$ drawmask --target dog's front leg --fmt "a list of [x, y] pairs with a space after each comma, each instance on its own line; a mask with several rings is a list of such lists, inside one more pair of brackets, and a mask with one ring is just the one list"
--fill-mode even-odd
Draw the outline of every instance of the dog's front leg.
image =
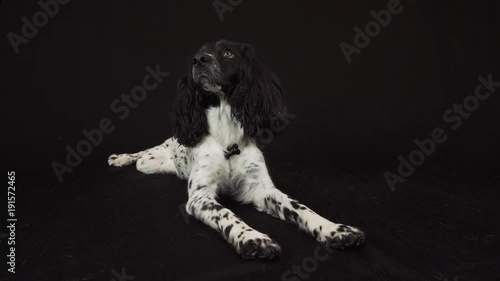
[[281, 251], [279, 245], [265, 234], [257, 231], [249, 226], [238, 217], [234, 213], [217, 202], [217, 190], [223, 181], [227, 171], [227, 163], [222, 153], [222, 149], [214, 151], [213, 150], [197, 151], [194, 163], [189, 177], [188, 186], [189, 199], [186, 205], [186, 212], [208, 225], [220, 233], [227, 242], [230, 243], [241, 256], [246, 259], [272, 259], [280, 254]]
[[335, 223], [328, 220], [319, 215], [303, 204], [285, 194], [276, 188], [270, 177], [261, 151], [254, 147], [248, 147], [237, 157], [233, 160], [233, 165], [240, 167], [239, 172], [234, 173], [233, 179], [238, 187], [239, 195], [239, 200], [246, 203], [251, 203], [259, 210], [296, 225], [302, 230], [310, 234], [318, 241], [330, 247], [339, 248], [361, 245], [365, 239], [364, 233], [356, 227]]

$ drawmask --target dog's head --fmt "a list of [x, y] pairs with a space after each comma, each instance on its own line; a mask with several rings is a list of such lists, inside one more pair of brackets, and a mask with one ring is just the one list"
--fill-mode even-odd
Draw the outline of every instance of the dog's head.
[[206, 44], [199, 49], [198, 53], [193, 56], [191, 71], [194, 82], [199, 84], [205, 91], [214, 92], [226, 91], [233, 85], [238, 84], [240, 67], [245, 55], [245, 60], [251, 51], [252, 47], [246, 44], [235, 43], [224, 40], [219, 40], [219, 41]]
[[205, 112], [206, 108], [217, 103], [221, 97], [231, 105], [233, 115], [241, 124], [247, 137], [257, 137], [261, 128], [269, 128], [272, 121], [277, 127], [285, 123], [286, 107], [283, 98], [283, 92], [278, 78], [256, 58], [255, 48], [248, 44], [231, 42], [226, 40], [219, 40], [202, 46], [195, 55], [190, 57], [190, 65], [187, 72], [180, 80], [178, 85], [179, 93], [176, 108], [174, 127], [174, 134], [180, 143], [187, 146], [194, 146], [199, 143], [208, 130], [208, 126]]

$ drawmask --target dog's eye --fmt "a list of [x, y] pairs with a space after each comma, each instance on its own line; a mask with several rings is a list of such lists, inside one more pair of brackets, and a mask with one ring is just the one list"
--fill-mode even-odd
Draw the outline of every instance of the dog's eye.
[[230, 51], [232, 50], [225, 50], [223, 54], [223, 57], [226, 58], [231, 58], [235, 55]]

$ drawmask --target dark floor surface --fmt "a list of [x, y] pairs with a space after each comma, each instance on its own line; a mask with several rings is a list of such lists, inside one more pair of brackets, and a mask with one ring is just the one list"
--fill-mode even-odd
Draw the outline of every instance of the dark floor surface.
[[[18, 217], [22, 218], [18, 225], [18, 277], [22, 275], [25, 281], [40, 280], [293, 280], [496, 280], [500, 274], [498, 200], [500, 194], [498, 177], [465, 178], [456, 175], [439, 177], [420, 174], [398, 186], [392, 193], [378, 172], [342, 170], [326, 166], [314, 167], [268, 159], [272, 176], [282, 190], [306, 204], [328, 219], [361, 227], [368, 237], [365, 247], [349, 250], [335, 250], [325, 261], [314, 261], [315, 250], [321, 255], [326, 253], [315, 240], [293, 226], [255, 210], [250, 206], [243, 206], [226, 199], [222, 202], [250, 225], [274, 238], [282, 247], [282, 257], [272, 262], [243, 261], [215, 231], [185, 214], [181, 209], [187, 198], [184, 182], [171, 175], [142, 175], [132, 167], [112, 168], [105, 165], [80, 172], [74, 179], [52, 189], [32, 188], [18, 195], [18, 200], [24, 207], [18, 210]], [[303, 265], [309, 270], [298, 274], [284, 272]]]
[[[387, 9], [392, 0], [322, 1], [182, 1], [166, 0], [68, 1], [48, 23], [16, 53], [6, 34], [22, 34], [24, 17], [30, 18], [41, 9], [36, 0], [5, 0], [0, 9], [0, 68], [0, 89], [2, 124], [3, 171], [16, 170], [16, 208], [17, 214], [16, 275], [8, 274], [5, 265], [7, 247], [4, 223], [0, 232], [0, 281], [74, 281], [281, 280], [370, 281], [374, 280], [473, 281], [500, 281], [500, 161], [500, 87], [454, 130], [442, 115], [474, 94], [483, 76], [500, 82], [500, 47], [498, 23], [500, 1], [489, 0], [443, 1], [400, 1], [404, 11], [391, 17], [391, 22], [348, 61], [339, 44], [357, 44], [357, 27], [363, 29], [374, 20], [373, 13]], [[367, 244], [359, 249], [333, 251], [327, 260], [315, 261], [315, 252], [326, 253], [314, 239], [286, 223], [225, 198], [223, 203], [251, 226], [269, 235], [282, 246], [282, 257], [272, 262], [243, 261], [218, 233], [182, 212], [187, 197], [186, 183], [170, 175], [143, 175], [131, 167], [119, 169], [106, 166], [109, 153], [135, 152], [156, 145], [168, 138], [177, 82], [188, 69], [186, 64], [202, 44], [224, 38], [251, 44], [258, 50], [258, 57], [281, 79], [289, 108], [296, 117], [264, 151], [276, 186], [332, 221], [358, 226], [367, 234]], [[384, 171], [398, 168], [398, 155], [408, 156], [416, 147], [413, 141], [429, 138], [434, 128], [443, 128], [449, 138], [393, 193], [383, 178]], [[116, 127], [71, 173], [65, 173], [62, 183], [58, 183], [51, 163], [65, 163], [67, 146], [74, 148], [85, 138], [81, 131], [96, 129], [103, 118], [110, 118]], [[171, 74], [124, 120], [110, 106], [124, 94], [130, 94], [146, 75], [145, 68], [159, 65]], [[213, 2], [243, 2], [220, 19]], [[0, 200], [4, 216], [6, 203], [3, 191]]]

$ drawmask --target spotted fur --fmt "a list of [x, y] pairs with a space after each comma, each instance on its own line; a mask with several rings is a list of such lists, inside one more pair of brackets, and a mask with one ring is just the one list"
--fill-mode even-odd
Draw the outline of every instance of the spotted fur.
[[[225, 73], [218, 67], [226, 61], [210, 61], [216, 54], [209, 54], [205, 57], [198, 55], [193, 59], [199, 72], [207, 70], [200, 65], [200, 60], [215, 69], [211, 76], [195, 76], [203, 83], [204, 98], [208, 100], [200, 112], [188, 106], [200, 106], [201, 100], [191, 96], [194, 92], [184, 94], [186, 107], [177, 111], [177, 137], [170, 138], [160, 145], [141, 152], [130, 154], [111, 155], [108, 159], [109, 165], [120, 167], [136, 163], [137, 170], [147, 174], [162, 173], [176, 174], [179, 178], [187, 180], [188, 201], [186, 205], [186, 211], [218, 232], [245, 259], [272, 259], [280, 255], [281, 247], [267, 235], [254, 229], [217, 201], [218, 194], [223, 193], [230, 194], [240, 202], [254, 205], [256, 209], [293, 224], [327, 246], [335, 248], [342, 248], [361, 244], [364, 240], [364, 234], [359, 229], [329, 221], [298, 201], [291, 198], [276, 188], [269, 175], [263, 154], [257, 145], [255, 131], [269, 118], [251, 116], [247, 114], [262, 114], [263, 110], [259, 110], [238, 104], [239, 113], [232, 107], [230, 95], [224, 91], [225, 87], [209, 84]], [[273, 75], [269, 77], [255, 71], [250, 71], [251, 75], [239, 75], [248, 79], [257, 77], [264, 80], [264, 84], [251, 88], [254, 90], [281, 91]], [[247, 98], [252, 103], [258, 103], [270, 97], [259, 93], [260, 97]], [[252, 67], [253, 59], [241, 63], [246, 65], [247, 71]], [[281, 106], [279, 102], [273, 106], [263, 106], [276, 109]], [[180, 83], [182, 90], [189, 77]], [[241, 95], [244, 99], [244, 92], [239, 92], [232, 95]], [[279, 94], [272, 101], [277, 102]], [[216, 47], [227, 42], [217, 43]], [[241, 54], [243, 61], [246, 53]], [[185, 116], [193, 113], [196, 116]], [[253, 55], [253, 50], [247, 51]], [[227, 66], [223, 69], [233, 69]], [[250, 89], [246, 86], [241, 89]], [[258, 70], [263, 70], [259, 65]], [[213, 46], [206, 51], [212, 50]]]
[[[254, 140], [245, 139], [238, 127], [234, 125], [233, 138], [220, 139], [210, 134], [196, 147], [190, 148], [179, 144], [175, 138], [170, 138], [162, 144], [147, 150], [132, 154], [111, 155], [108, 160], [109, 165], [121, 167], [136, 162], [137, 169], [145, 174], [162, 173], [175, 173], [179, 178], [188, 180], [188, 193], [189, 197], [186, 207], [187, 213], [195, 217], [220, 233], [222, 237], [230, 243], [244, 259], [272, 259], [280, 255], [281, 250], [279, 245], [265, 234], [253, 229], [231, 211], [217, 202], [217, 194], [222, 193], [230, 194], [243, 203], [253, 204], [256, 209], [296, 225], [302, 230], [310, 234], [318, 241], [330, 247], [341, 248], [362, 244], [365, 235], [357, 228], [331, 222], [320, 216], [303, 204], [291, 198], [276, 188], [269, 175], [262, 152], [258, 148]], [[226, 117], [226, 122], [235, 122], [230, 119], [230, 108], [224, 111], [215, 108], [208, 110], [208, 121]], [[226, 159], [225, 153], [229, 143], [237, 143], [241, 153]], [[229, 126], [219, 124], [218, 130], [230, 130]]]

